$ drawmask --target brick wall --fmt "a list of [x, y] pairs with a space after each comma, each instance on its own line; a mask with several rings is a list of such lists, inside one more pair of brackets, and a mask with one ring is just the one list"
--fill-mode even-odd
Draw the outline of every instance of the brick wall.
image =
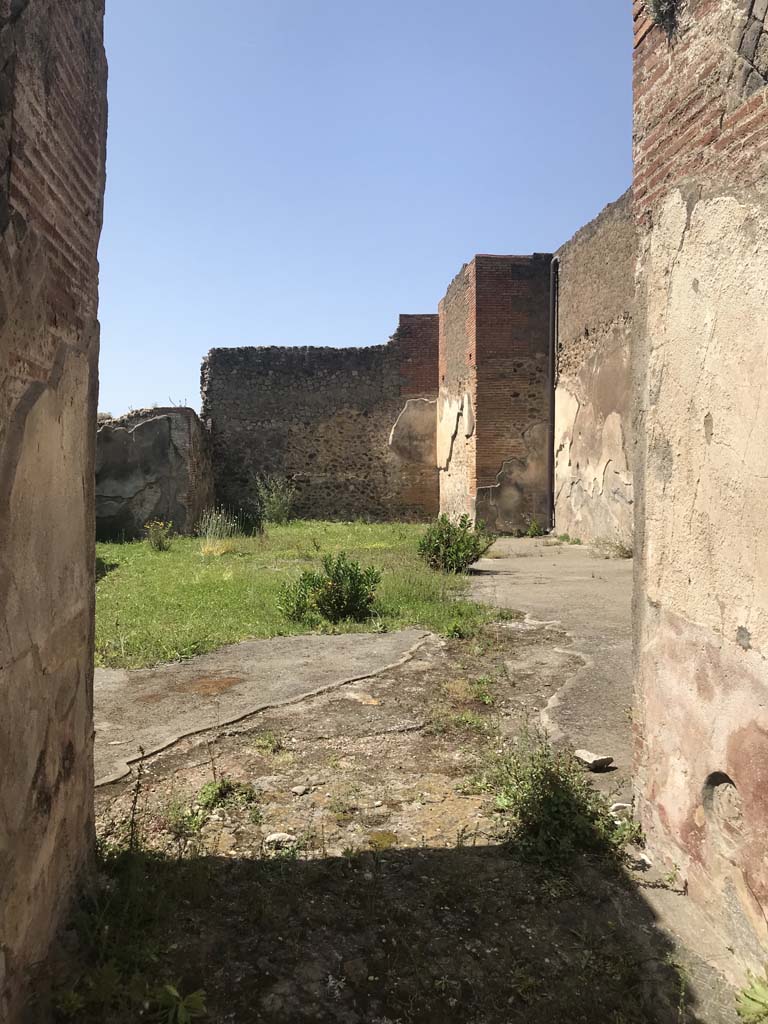
[[436, 315], [403, 315], [389, 344], [364, 348], [252, 348], [212, 349], [202, 368], [203, 419], [210, 432], [216, 497], [227, 505], [248, 507], [257, 477], [269, 473], [291, 478], [297, 486], [297, 511], [300, 516], [322, 518], [429, 519], [437, 510], [437, 474], [434, 455], [434, 404], [424, 432], [426, 404], [436, 402], [438, 333]]
[[0, 0], [0, 539], [0, 606], [3, 616], [0, 645], [3, 710], [0, 721], [0, 1020], [16, 1021], [29, 991], [29, 970], [42, 959], [70, 903], [78, 876], [90, 856], [92, 837], [92, 695], [94, 560], [94, 462], [98, 345], [98, 248], [105, 172], [106, 66], [102, 42], [103, 0]]
[[635, 268], [637, 256], [637, 230], [633, 215], [631, 190], [626, 193], [559, 249], [557, 382], [555, 421], [555, 530], [585, 541], [605, 540], [631, 547], [633, 542], [633, 506], [630, 360], [635, 300]]
[[634, 473], [636, 508], [635, 573], [636, 800], [651, 854], [661, 864], [675, 865], [692, 898], [711, 915], [711, 937], [722, 945], [717, 965], [737, 980], [741, 967], [761, 968], [768, 952], [768, 865], [764, 853], [768, 828], [768, 595], [766, 588], [768, 457], [764, 440], [768, 432], [768, 164], [766, 0], [691, 0], [679, 7], [679, 24], [671, 42], [635, 8], [635, 200], [640, 229], [633, 367], [636, 400]]
[[764, 87], [768, 78], [768, 39], [765, 0], [690, 0], [673, 42], [668, 45], [662, 30], [647, 17], [642, 0], [633, 3], [635, 30], [634, 87], [635, 103], [634, 136], [635, 175], [634, 180], [635, 209], [638, 218], [648, 218], [653, 207], [676, 185], [689, 180], [747, 185], [760, 181], [768, 165], [768, 95]]
[[490, 527], [503, 533], [526, 529], [531, 517], [548, 526], [551, 500], [548, 476], [549, 414], [549, 256], [478, 256], [453, 280], [440, 307], [440, 406], [438, 436], [438, 459], [441, 470], [441, 510], [453, 515], [466, 511], [485, 520]]

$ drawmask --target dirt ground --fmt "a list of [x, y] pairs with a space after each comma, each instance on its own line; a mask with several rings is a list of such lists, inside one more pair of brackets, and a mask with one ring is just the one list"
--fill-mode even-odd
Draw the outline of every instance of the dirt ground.
[[[147, 845], [162, 852], [170, 903], [155, 957], [156, 974], [176, 980], [183, 993], [205, 988], [208, 1017], [215, 1024], [338, 1022], [342, 1024], [511, 1024], [523, 1022], [639, 1024], [732, 1021], [732, 993], [658, 928], [642, 886], [676, 884], [643, 870], [619, 872], [584, 858], [567, 874], [530, 866], [503, 840], [503, 817], [472, 783], [490, 751], [537, 720], [560, 687], [584, 664], [565, 628], [528, 623], [521, 618], [494, 624], [474, 639], [428, 639], [408, 662], [371, 679], [255, 715], [222, 734], [198, 735], [145, 762], [142, 774], [96, 791], [99, 833], [107, 836], [132, 813]], [[179, 827], [205, 783], [225, 779], [252, 785], [256, 799], [215, 808], [200, 827]], [[601, 780], [602, 787], [620, 792], [627, 782], [620, 771]], [[548, 652], [559, 650], [554, 668]]]

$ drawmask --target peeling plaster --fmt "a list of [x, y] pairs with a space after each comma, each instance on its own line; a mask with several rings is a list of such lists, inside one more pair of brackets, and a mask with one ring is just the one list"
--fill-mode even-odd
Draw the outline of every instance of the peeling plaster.
[[455, 442], [460, 430], [462, 418], [464, 422], [463, 436], [468, 439], [473, 436], [475, 429], [475, 418], [470, 394], [466, 391], [460, 399], [441, 395], [438, 405], [437, 439], [436, 450], [438, 468], [444, 471], [448, 470], [451, 462]]
[[523, 511], [533, 505], [533, 516], [542, 528], [549, 526], [548, 461], [547, 452], [549, 431], [546, 423], [538, 423], [527, 429], [521, 436], [527, 451], [525, 458], [512, 458], [502, 463], [495, 486], [478, 488], [476, 503], [477, 516], [493, 531], [505, 533], [523, 531], [530, 525]]
[[391, 430], [388, 442], [389, 446], [397, 455], [406, 460], [432, 467], [436, 466], [437, 422], [437, 399], [433, 400], [418, 398], [407, 401]]

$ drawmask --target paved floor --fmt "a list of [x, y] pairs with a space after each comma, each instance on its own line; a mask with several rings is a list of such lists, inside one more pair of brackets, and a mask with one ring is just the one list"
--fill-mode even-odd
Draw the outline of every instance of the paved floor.
[[599, 558], [591, 548], [574, 545], [553, 545], [550, 540], [500, 539], [492, 550], [493, 557], [479, 561], [472, 587], [475, 599], [525, 612], [529, 622], [550, 623], [567, 631], [572, 644], [550, 650], [551, 671], [559, 674], [563, 681], [541, 718], [554, 741], [566, 739], [571, 746], [613, 756], [618, 772], [627, 777], [631, 767], [631, 739], [630, 714], [632, 699], [631, 625], [632, 560]]
[[[517, 624], [522, 631], [528, 630], [540, 640], [525, 646], [525, 662], [517, 661], [510, 666], [513, 671], [530, 671], [543, 681], [555, 679], [558, 685], [540, 718], [553, 739], [564, 741], [573, 749], [581, 747], [614, 756], [617, 771], [591, 777], [597, 786], [617, 800], [631, 800], [631, 724], [632, 678], [631, 621], [632, 560], [605, 559], [590, 548], [541, 540], [507, 538], [496, 542], [489, 557], [478, 562], [472, 588], [475, 599], [526, 613], [526, 621]], [[697, 907], [679, 891], [658, 882], [663, 874], [651, 868], [641, 891], [658, 927], [675, 940], [677, 957], [700, 1009], [694, 1018], [708, 1024], [736, 1024], [734, 994], [729, 983], [740, 985], [744, 978], [730, 951], [722, 946]], [[547, 625], [561, 635], [564, 629], [571, 643], [546, 642]]]
[[187, 661], [138, 670], [96, 669], [94, 687], [95, 743], [95, 769], [97, 785], [113, 782], [128, 773], [130, 763], [140, 758], [140, 747], [147, 754], [162, 750], [184, 736], [227, 725], [262, 709], [283, 705], [331, 688], [379, 673], [407, 659], [429, 634], [414, 629], [387, 634], [316, 635], [244, 642]]

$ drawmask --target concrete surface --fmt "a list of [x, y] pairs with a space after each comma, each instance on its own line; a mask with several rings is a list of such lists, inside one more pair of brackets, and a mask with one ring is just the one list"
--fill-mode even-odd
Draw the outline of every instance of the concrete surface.
[[[632, 699], [631, 622], [632, 560], [598, 558], [591, 547], [554, 543], [547, 539], [507, 538], [497, 541], [492, 550], [493, 556], [477, 563], [471, 591], [476, 600], [525, 612], [529, 620], [560, 626], [568, 632], [573, 644], [565, 649], [550, 651], [551, 671], [565, 672], [562, 684], [541, 716], [544, 725], [554, 741], [566, 740], [573, 749], [586, 748], [599, 755], [612, 755], [617, 771], [604, 776], [614, 785], [628, 786], [632, 755], [630, 711]], [[581, 664], [572, 658], [578, 654]]]
[[[508, 672], [537, 674], [544, 690], [554, 676], [560, 684], [540, 717], [551, 737], [574, 750], [581, 747], [614, 757], [617, 771], [591, 775], [596, 787], [620, 801], [632, 799], [632, 659], [631, 628], [632, 560], [602, 558], [589, 546], [555, 545], [548, 539], [504, 539], [497, 541], [489, 557], [478, 562], [472, 588], [475, 599], [526, 613], [526, 619], [516, 625], [524, 633], [541, 636], [541, 642], [522, 645], [523, 656], [508, 664]], [[652, 866], [635, 877], [644, 899], [653, 912], [656, 926], [674, 940], [676, 961], [681, 965], [698, 1008], [696, 1019], [709, 1024], [736, 1024], [732, 986], [743, 982], [734, 953], [712, 929], [701, 908], [685, 894], [685, 879], [657, 860], [651, 848]], [[572, 644], [557, 646], [554, 637], [566, 630]], [[546, 628], [552, 628], [553, 643], [546, 643]]]
[[343, 684], [375, 675], [408, 659], [430, 634], [413, 629], [387, 634], [312, 635], [243, 642], [184, 662], [137, 670], [96, 669], [94, 684], [96, 785], [114, 782], [129, 772], [131, 762], [140, 758], [140, 747], [147, 754], [158, 752], [185, 736], [232, 723], [265, 708], [286, 704]]

